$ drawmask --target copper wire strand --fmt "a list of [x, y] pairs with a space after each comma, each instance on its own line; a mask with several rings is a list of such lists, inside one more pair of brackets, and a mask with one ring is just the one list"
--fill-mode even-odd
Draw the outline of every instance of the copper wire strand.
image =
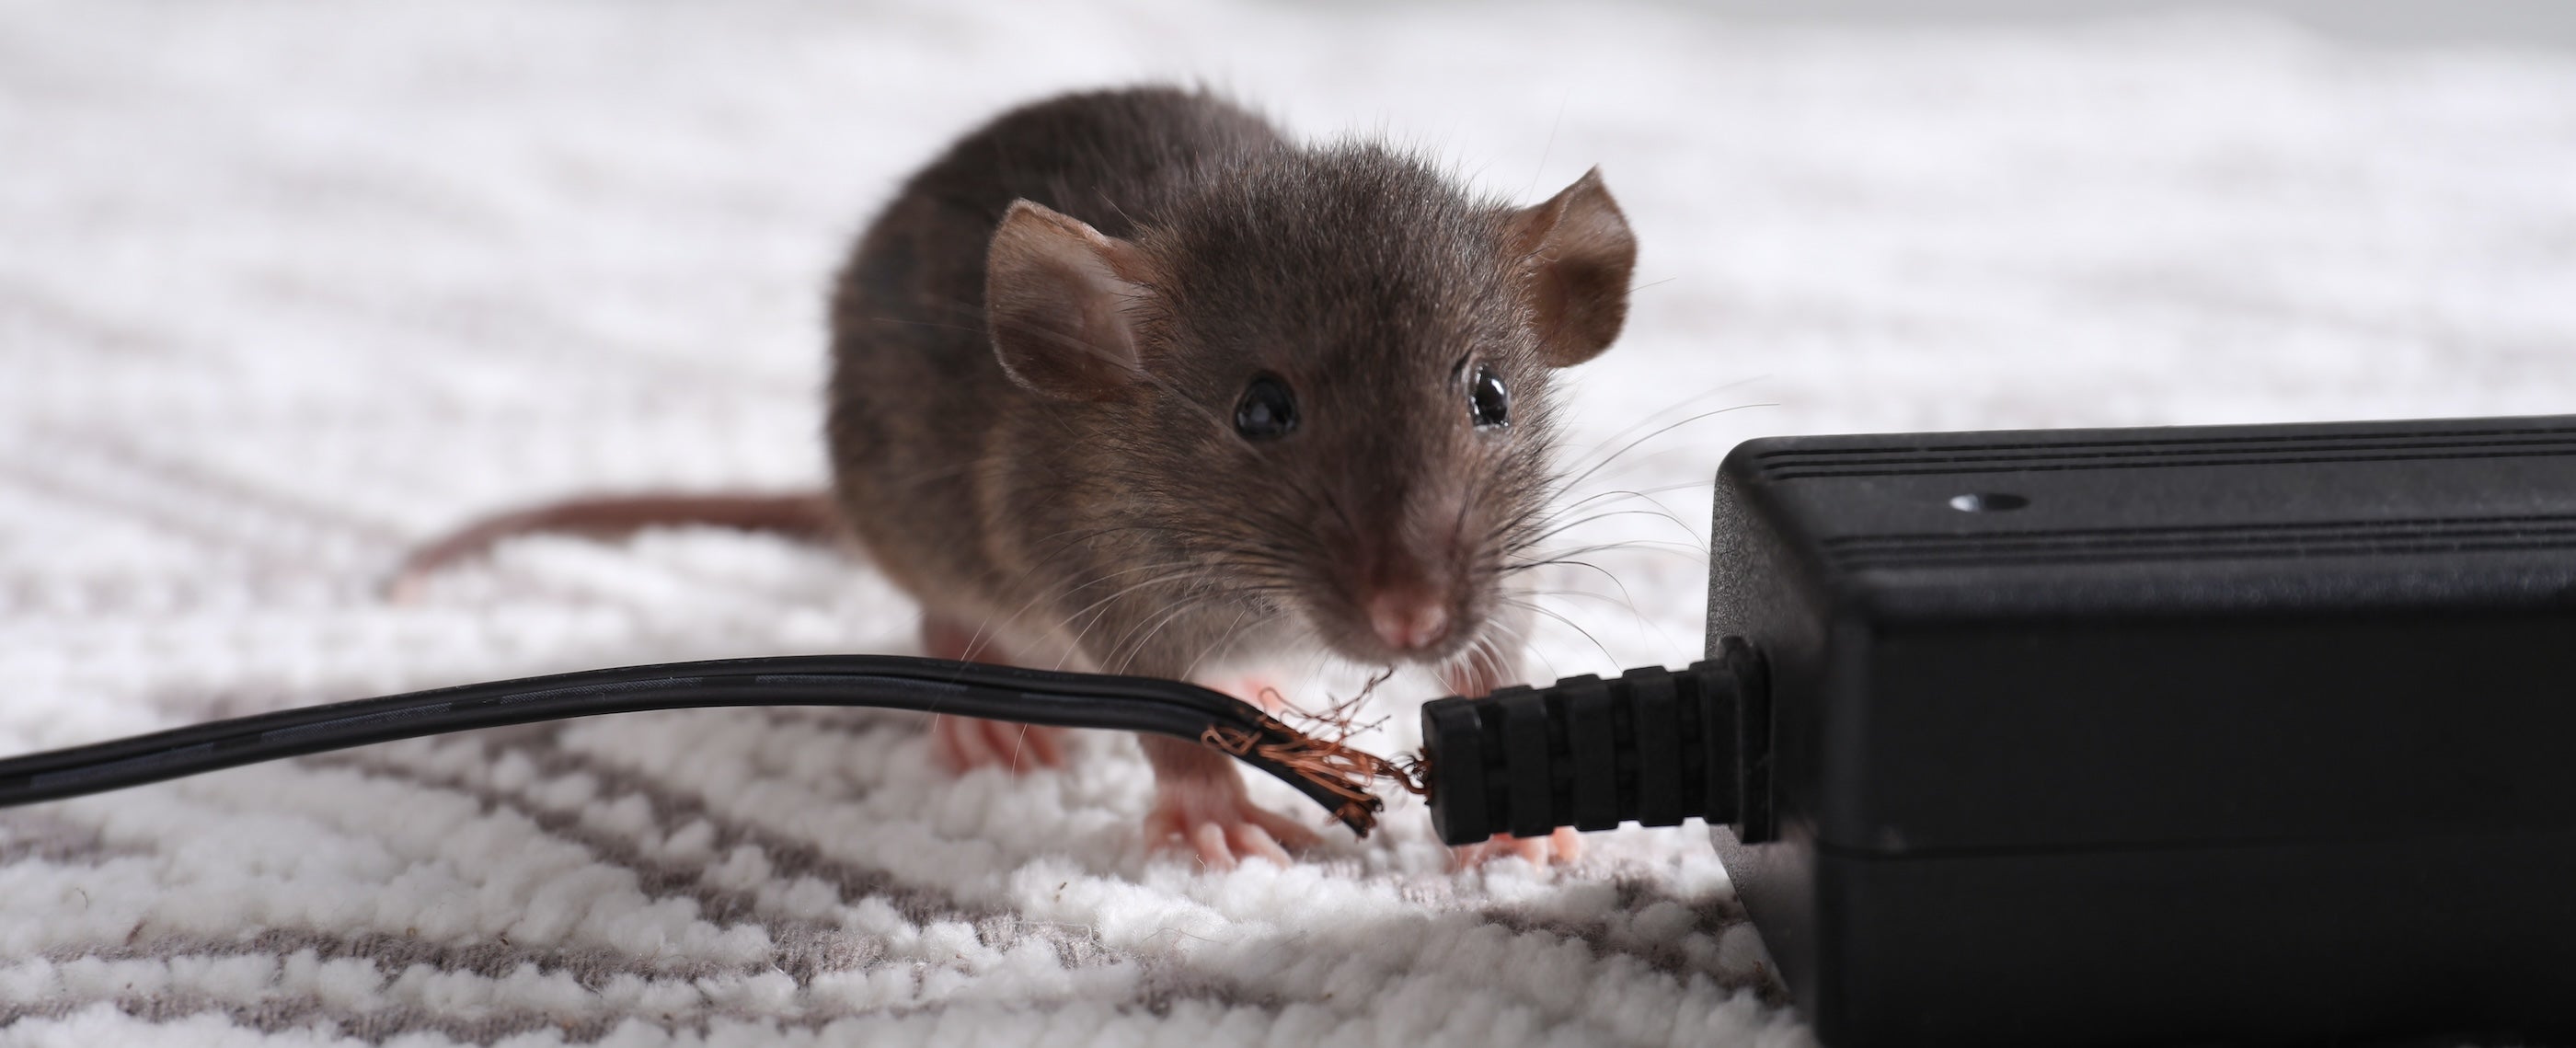
[[1335, 700], [1321, 711], [1310, 711], [1291, 702], [1271, 687], [1263, 693], [1276, 699], [1280, 709], [1310, 723], [1304, 731], [1266, 713], [1257, 714], [1262, 731], [1214, 725], [1202, 733], [1201, 742], [1235, 757], [1254, 756], [1287, 768], [1344, 800], [1334, 818], [1372, 828], [1385, 803], [1368, 788], [1381, 779], [1417, 796], [1427, 796], [1427, 760], [1419, 754], [1391, 760], [1349, 745], [1349, 738], [1384, 724], [1385, 716], [1363, 723], [1358, 720], [1359, 707], [1393, 674], [1391, 670], [1374, 675], [1356, 695]]
[[1363, 723], [1358, 720], [1359, 710], [1394, 673], [1392, 666], [1372, 675], [1357, 693], [1331, 702], [1321, 711], [1310, 711], [1279, 694], [1275, 688], [1264, 688], [1264, 693], [1277, 698], [1280, 709], [1307, 723], [1303, 728], [1293, 728], [1266, 715], [1263, 719], [1297, 736], [1311, 740], [1328, 749], [1333, 759], [1348, 762], [1344, 770], [1366, 782], [1384, 778], [1416, 796], [1427, 796], [1427, 754], [1412, 754], [1393, 759], [1379, 757], [1348, 744], [1352, 736], [1382, 727], [1389, 718], [1385, 715]]

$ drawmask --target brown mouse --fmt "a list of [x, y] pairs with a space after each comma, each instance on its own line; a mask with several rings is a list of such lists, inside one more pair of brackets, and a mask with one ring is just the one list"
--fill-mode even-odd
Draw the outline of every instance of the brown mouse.
[[[1257, 115], [1208, 94], [1158, 87], [1067, 95], [1015, 109], [968, 135], [912, 178], [855, 247], [833, 293], [829, 430], [833, 506], [877, 566], [923, 603], [928, 654], [1186, 679], [1316, 646], [1363, 665], [1428, 664], [1459, 694], [1481, 694], [1517, 673], [1523, 640], [1506, 590], [1537, 537], [1555, 444], [1551, 373], [1605, 350], [1624, 322], [1635, 241], [1595, 171], [1538, 205], [1515, 209], [1469, 196], [1421, 158], [1372, 142], [1296, 145]], [[1250, 804], [1232, 760], [1208, 747], [1150, 735], [1140, 739], [1157, 778], [1148, 841], [1181, 841], [1214, 866], [1311, 840], [1304, 826]], [[1047, 731], [942, 718], [937, 746], [951, 765], [1061, 757]], [[646, 501], [609, 501], [590, 520], [522, 518], [521, 525], [610, 532], [661, 520], [709, 517]], [[517, 528], [486, 526], [414, 563], [421, 569]], [[812, 530], [811, 502], [763, 502], [785, 530]], [[720, 522], [768, 526], [763, 513], [743, 510]]]

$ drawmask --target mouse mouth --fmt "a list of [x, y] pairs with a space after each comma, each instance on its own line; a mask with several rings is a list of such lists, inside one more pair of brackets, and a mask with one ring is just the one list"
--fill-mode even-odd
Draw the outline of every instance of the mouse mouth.
[[1367, 666], [1413, 666], [1437, 668], [1452, 664], [1469, 649], [1472, 641], [1467, 639], [1445, 639], [1429, 647], [1401, 648], [1388, 644], [1362, 627], [1345, 631], [1348, 639], [1335, 639], [1328, 644], [1334, 653], [1351, 662]]

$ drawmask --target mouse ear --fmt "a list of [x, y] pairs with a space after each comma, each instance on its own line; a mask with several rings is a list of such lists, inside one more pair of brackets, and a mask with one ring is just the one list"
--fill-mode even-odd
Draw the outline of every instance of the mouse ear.
[[1636, 251], [1635, 241], [1624, 216], [1602, 182], [1597, 166], [1546, 202], [1507, 214], [1505, 247], [1524, 269], [1525, 295], [1539, 335], [1544, 361], [1559, 368], [1584, 362], [1606, 349], [1623, 327]]
[[1086, 223], [1024, 199], [1011, 204], [988, 248], [986, 298], [989, 328], [999, 362], [1014, 382], [1040, 395], [1067, 400], [1111, 400], [1142, 377], [1130, 308], [1149, 294], [1141, 282], [1145, 272], [1142, 255], [1128, 242], [1105, 236]]

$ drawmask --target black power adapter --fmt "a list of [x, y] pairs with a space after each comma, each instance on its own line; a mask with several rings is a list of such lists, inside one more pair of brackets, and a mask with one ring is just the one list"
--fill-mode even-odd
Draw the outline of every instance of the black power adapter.
[[1698, 816], [1737, 829], [1716, 834], [1736, 888], [1803, 1011], [1830, 1046], [2262, 1043], [2476, 1032], [2563, 1039], [2576, 1031], [2576, 416], [2466, 421], [1765, 439], [1735, 448], [1718, 475], [1708, 630], [1714, 659], [1677, 675], [1648, 674], [1429, 703], [1423, 713], [1436, 820], [1447, 840]]

